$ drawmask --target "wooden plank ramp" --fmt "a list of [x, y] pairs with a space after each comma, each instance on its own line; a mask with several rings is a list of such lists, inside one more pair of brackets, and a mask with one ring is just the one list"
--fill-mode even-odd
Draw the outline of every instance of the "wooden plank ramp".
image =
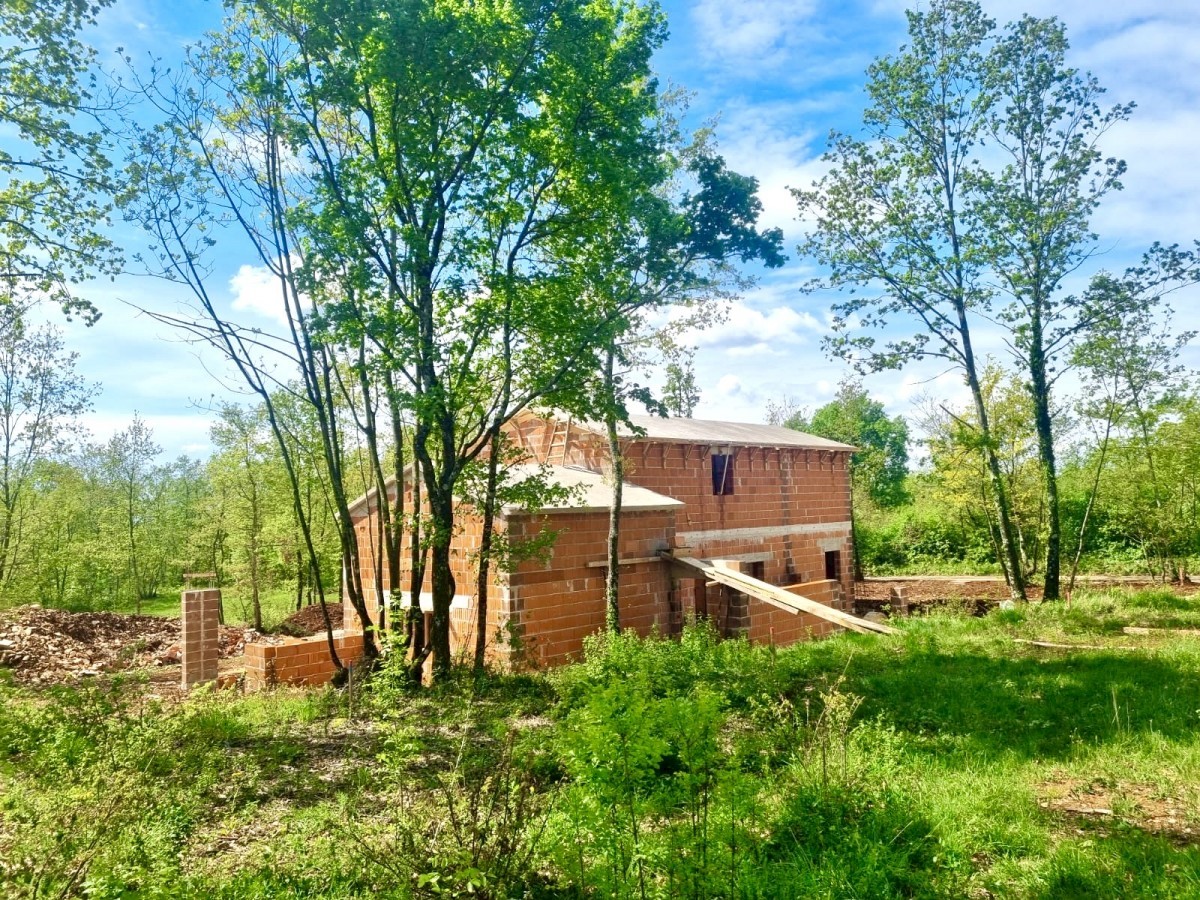
[[709, 579], [732, 588], [776, 607], [794, 614], [807, 613], [860, 633], [894, 634], [898, 632], [889, 626], [869, 621], [833, 608], [754, 578], [744, 573], [725, 568], [708, 561], [674, 555], [667, 557], [676, 563], [704, 574]]

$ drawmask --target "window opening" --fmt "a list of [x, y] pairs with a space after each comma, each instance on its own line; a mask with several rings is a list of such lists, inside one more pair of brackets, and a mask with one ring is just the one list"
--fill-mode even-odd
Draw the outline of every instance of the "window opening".
[[840, 580], [841, 571], [840, 556], [840, 551], [827, 551], [825, 554], [825, 578], [831, 580]]
[[712, 464], [712, 479], [713, 495], [730, 495], [734, 494], [733, 481], [733, 464], [734, 458], [732, 454], [715, 453], [711, 456]]

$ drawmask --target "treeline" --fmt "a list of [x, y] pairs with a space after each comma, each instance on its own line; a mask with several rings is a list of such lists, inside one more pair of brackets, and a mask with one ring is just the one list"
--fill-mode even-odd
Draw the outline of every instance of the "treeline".
[[[295, 591], [295, 605], [312, 601], [316, 574], [297, 517], [288, 473], [262, 407], [221, 406], [211, 433], [215, 451], [207, 463], [185, 457], [166, 462], [149, 426], [135, 414], [130, 424], [103, 443], [94, 442], [78, 423], [100, 387], [87, 383], [75, 373], [75, 354], [67, 352], [56, 329], [30, 327], [15, 306], [0, 309], [0, 551], [0, 604], [9, 605], [32, 602], [68, 608], [142, 610], [143, 604], [179, 590], [184, 572], [211, 573], [245, 605], [234, 613], [262, 627], [262, 594], [285, 587]], [[336, 590], [340, 562], [330, 498], [318, 459], [313, 417], [284, 389], [273, 396], [276, 413], [285, 424], [302, 506], [311, 529], [321, 576]], [[346, 490], [361, 492], [363, 481], [349, 472]]]
[[[942, 555], [994, 553], [1016, 600], [1026, 598], [1026, 578], [1038, 575], [1045, 600], [1060, 599], [1076, 560], [1070, 516], [1077, 515], [1076, 533], [1112, 534], [1121, 546], [1135, 547], [1152, 568], [1167, 570], [1187, 551], [1187, 471], [1160, 471], [1168, 462], [1153, 449], [1186, 414], [1168, 407], [1172, 352], [1188, 335], [1169, 340], [1167, 295], [1200, 281], [1200, 249], [1155, 242], [1123, 272], [1080, 272], [1101, 250], [1092, 217], [1106, 198], [1121, 188], [1126, 163], [1101, 151], [1106, 133], [1131, 118], [1133, 103], [1108, 104], [1097, 78], [1069, 64], [1067, 32], [1061, 22], [1027, 15], [1002, 26], [969, 0], [940, 0], [908, 13], [909, 42], [893, 55], [878, 58], [868, 70], [861, 132], [833, 135], [824, 158], [827, 173], [809, 189], [794, 191], [802, 214], [814, 222], [799, 252], [822, 268], [809, 289], [838, 290], [827, 349], [862, 373], [889, 371], [920, 361], [958, 375], [971, 400], [965, 408], [935, 407], [930, 424], [933, 488], [945, 491], [939, 516], [944, 539], [914, 542]], [[1081, 449], [1072, 445], [1075, 416], [1099, 424], [1101, 437]], [[1119, 507], [1090, 524], [1089, 500], [1106, 487]], [[1074, 409], [1064, 374], [1082, 374], [1081, 396], [1101, 401], [1097, 407]], [[981, 347], [995, 347], [1005, 375], [997, 377]]]
[[[1164, 355], [1167, 364], [1155, 377], [1143, 379], [1136, 394], [1110, 380], [1108, 393], [1085, 371], [1082, 396], [1056, 417], [1056, 429], [1068, 449], [1062, 460], [1058, 496], [1064, 539], [1063, 568], [1064, 588], [1071, 590], [1079, 573], [1142, 574], [1165, 580], [1185, 580], [1200, 560], [1200, 393]], [[856, 544], [859, 563], [865, 574], [1003, 572], [1002, 557], [990, 481], [972, 412], [928, 397], [919, 402], [913, 424], [922, 437], [915, 442], [903, 416], [887, 417], [881, 403], [871, 399], [859, 381], [847, 380], [834, 400], [811, 415], [793, 410], [776, 410], [776, 421], [860, 446], [853, 468]], [[1029, 392], [1017, 377], [992, 364], [984, 368], [983, 390], [1002, 477], [1010, 498], [1024, 578], [1035, 583], [1041, 578], [1049, 516], [1040, 467]], [[909, 472], [908, 445], [920, 446], [920, 460]]]
[[[139, 612], [153, 600], [177, 600], [185, 573], [209, 573], [226, 592], [226, 616], [262, 627], [266, 595], [289, 592], [288, 607], [314, 602], [314, 574], [292, 506], [281, 459], [261, 421], [261, 411], [230, 405], [222, 408], [212, 434], [217, 450], [207, 462], [183, 456], [164, 462], [151, 430], [139, 417], [103, 444], [82, 439], [75, 446], [37, 457], [21, 475], [9, 465], [0, 488], [14, 500], [4, 511], [0, 587], [0, 605], [35, 603], [80, 610], [118, 609]], [[337, 539], [328, 498], [314, 467], [304, 472], [305, 492], [323, 576], [336, 594], [339, 566]]]

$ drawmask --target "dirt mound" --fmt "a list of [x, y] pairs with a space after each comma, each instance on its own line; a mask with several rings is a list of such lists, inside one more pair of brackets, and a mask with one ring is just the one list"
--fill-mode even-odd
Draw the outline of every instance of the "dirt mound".
[[[286, 618], [280, 625], [277, 630], [281, 633], [297, 637], [303, 637], [324, 633], [325, 625], [320, 604], [307, 606]], [[327, 607], [333, 628], [337, 629], [343, 626], [344, 607], [342, 603], [328, 603]]]
[[[978, 601], [986, 603], [996, 603], [1010, 597], [1010, 592], [1003, 580], [984, 577], [935, 577], [924, 579], [911, 578], [894, 580], [879, 578], [856, 583], [855, 592], [857, 602], [873, 607], [880, 604], [887, 605], [892, 587], [903, 588], [911, 604], [935, 604], [950, 601]], [[1030, 599], [1035, 599], [1040, 596], [1040, 588], [1032, 585], [1029, 590]]]
[[[25, 606], [0, 613], [0, 665], [12, 670], [17, 681], [29, 684], [63, 683], [103, 673], [161, 665], [179, 664], [180, 619], [176, 618], [103, 612], [76, 613], [33, 606]], [[241, 655], [246, 640], [255, 634], [249, 629], [220, 626], [220, 657]]]

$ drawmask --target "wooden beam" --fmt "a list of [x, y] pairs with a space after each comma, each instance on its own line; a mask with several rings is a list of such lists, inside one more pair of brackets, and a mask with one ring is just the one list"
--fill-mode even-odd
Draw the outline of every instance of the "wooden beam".
[[709, 562], [688, 557], [674, 557], [664, 552], [662, 555], [677, 564], [700, 572], [713, 581], [729, 587], [793, 614], [807, 613], [861, 633], [893, 634], [897, 631], [889, 626], [865, 620], [761, 581], [743, 573], [720, 567]]
[[[646, 557], [639, 557], [618, 559], [618, 566], [624, 566], [655, 562], [659, 562], [661, 557], [655, 556], [648, 556]], [[608, 568], [608, 560], [599, 560], [586, 563], [588, 568]]]

